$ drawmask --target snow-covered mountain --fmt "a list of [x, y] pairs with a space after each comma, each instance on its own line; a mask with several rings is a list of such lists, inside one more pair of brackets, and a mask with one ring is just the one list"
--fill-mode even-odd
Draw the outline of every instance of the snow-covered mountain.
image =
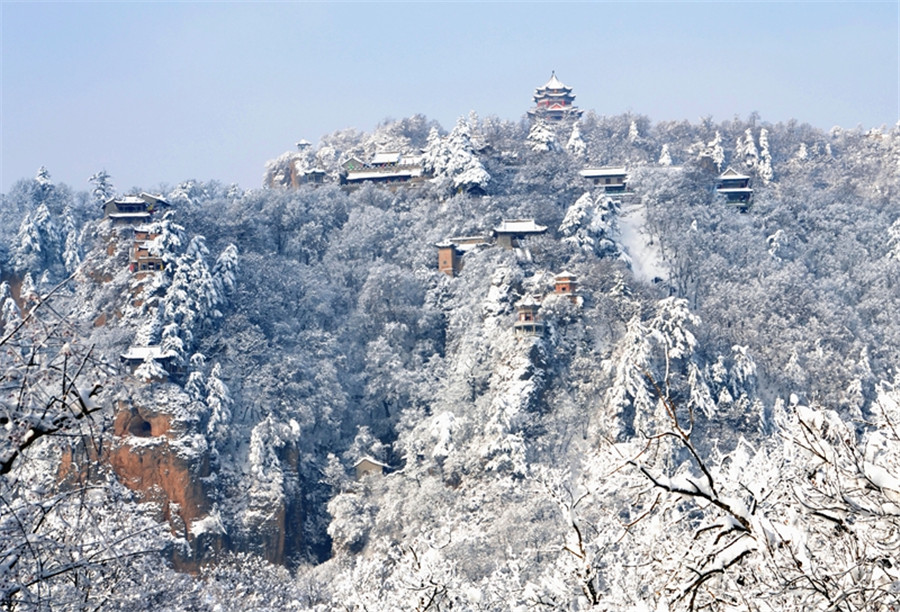
[[[3, 418], [0, 599], [11, 608], [380, 610], [683, 609], [889, 610], [900, 602], [896, 540], [900, 526], [900, 290], [900, 128], [822, 132], [800, 124], [662, 122], [587, 114], [582, 118], [534, 125], [468, 116], [447, 133], [421, 116], [385, 123], [371, 134], [343, 130], [266, 163], [265, 188], [253, 190], [196, 181], [117, 198], [109, 175], [97, 173], [91, 194], [54, 184], [45, 168], [4, 195], [0, 207], [0, 314]], [[590, 179], [626, 169], [626, 187]], [[730, 166], [749, 186], [730, 187], [719, 175]], [[454, 261], [439, 266], [439, 244]]]

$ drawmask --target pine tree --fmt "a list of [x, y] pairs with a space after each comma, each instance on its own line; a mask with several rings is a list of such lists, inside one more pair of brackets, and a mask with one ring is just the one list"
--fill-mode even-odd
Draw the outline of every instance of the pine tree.
[[637, 124], [634, 120], [632, 120], [629, 127], [628, 137], [628, 141], [635, 144], [639, 140], [640, 136]]
[[105, 170], [101, 170], [91, 176], [87, 181], [93, 185], [90, 192], [91, 197], [95, 204], [102, 205], [109, 200], [116, 196], [116, 191], [111, 181], [111, 176]]
[[221, 378], [221, 365], [217, 362], [213, 367], [206, 381], [206, 389], [207, 393], [206, 402], [210, 409], [210, 417], [207, 430], [212, 439], [220, 441], [228, 436], [228, 427], [231, 421], [231, 410], [232, 400], [228, 387]]
[[663, 144], [658, 163], [661, 166], [671, 166], [672, 162], [671, 156], [670, 156], [668, 144]]
[[53, 221], [48, 207], [42, 203], [30, 214], [26, 215], [20, 226], [13, 249], [12, 257], [14, 269], [19, 273], [49, 270], [55, 273], [62, 270], [62, 243], [60, 235]]
[[558, 149], [558, 144], [554, 133], [543, 119], [538, 118], [533, 122], [528, 135], [527, 140], [532, 150], [538, 152], [545, 152]]
[[760, 157], [757, 169], [758, 173], [764, 184], [768, 184], [772, 180], [774, 176], [772, 168], [772, 157], [769, 149], [768, 136], [768, 131], [762, 127], [759, 138], [760, 144]]
[[10, 286], [5, 280], [0, 285], [0, 337], [4, 337], [10, 334], [18, 325], [22, 318], [21, 311], [13, 298]]
[[578, 121], [573, 124], [572, 132], [565, 148], [573, 155], [580, 158], [585, 156], [587, 152], [587, 146], [584, 140], [583, 140]]
[[193, 354], [190, 359], [190, 372], [184, 386], [185, 390], [194, 401], [202, 401], [206, 399], [207, 395], [207, 381], [203, 371], [205, 367], [206, 360], [204, 355], [198, 352]]
[[66, 272], [72, 274], [81, 262], [82, 258], [82, 249], [80, 235], [74, 224], [73, 213], [70, 207], [66, 206], [63, 213], [63, 232], [65, 236], [65, 242], [62, 257]]
[[751, 129], [747, 128], [743, 136], [737, 139], [735, 150], [735, 160], [742, 164], [745, 168], [751, 171], [756, 171], [759, 163], [759, 155], [754, 140]]

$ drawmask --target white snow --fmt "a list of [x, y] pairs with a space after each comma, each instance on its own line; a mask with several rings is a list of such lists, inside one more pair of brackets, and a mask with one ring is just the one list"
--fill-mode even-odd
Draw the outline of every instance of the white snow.
[[618, 222], [619, 235], [618, 241], [631, 264], [633, 273], [637, 280], [647, 283], [651, 283], [656, 279], [668, 279], [668, 273], [657, 246], [645, 227], [646, 223], [645, 210], [643, 204], [633, 204], [622, 207]]
[[596, 168], [586, 168], [580, 171], [579, 173], [582, 177], [591, 179], [595, 178], [614, 177], [620, 177], [625, 178], [627, 174], [627, 171], [625, 167], [598, 167]]
[[512, 219], [503, 221], [498, 227], [494, 228], [494, 232], [499, 233], [523, 234], [526, 233], [541, 233], [546, 231], [547, 227], [536, 224], [534, 219]]

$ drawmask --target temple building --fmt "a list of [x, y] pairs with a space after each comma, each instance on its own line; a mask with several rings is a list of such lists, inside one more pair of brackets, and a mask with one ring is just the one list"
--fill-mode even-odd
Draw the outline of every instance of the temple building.
[[517, 319], [514, 325], [514, 331], [517, 336], [532, 336], [543, 334], [544, 324], [539, 320], [538, 311], [541, 305], [532, 296], [527, 296], [517, 304]]
[[536, 88], [533, 98], [536, 106], [528, 111], [529, 117], [533, 119], [539, 118], [552, 121], [558, 121], [570, 118], [579, 119], [584, 111], [573, 105], [575, 96], [572, 92], [572, 88], [566, 86], [557, 78], [554, 71], [549, 81], [541, 87]]
[[618, 194], [625, 193], [627, 189], [627, 170], [623, 167], [590, 167], [580, 171], [581, 176], [596, 186], [603, 187], [606, 194]]
[[463, 254], [480, 246], [488, 244], [488, 237], [481, 235], [476, 235], [472, 236], [461, 236], [453, 237], [446, 241], [436, 244], [438, 251], [438, 269], [449, 276], [454, 277], [458, 275], [462, 268], [462, 261], [461, 259]]
[[493, 235], [496, 237], [498, 245], [506, 249], [515, 249], [520, 247], [523, 239], [529, 236], [544, 234], [547, 230], [546, 226], [537, 225], [533, 219], [513, 219], [511, 220], [503, 220], [501, 224], [493, 229]]
[[159, 271], [164, 269], [164, 263], [158, 253], [150, 249], [149, 243], [157, 238], [159, 234], [142, 227], [135, 228], [133, 245], [130, 264], [130, 271], [135, 274], [137, 278], [141, 278], [152, 272]]
[[354, 465], [356, 479], [359, 480], [367, 476], [374, 475], [383, 475], [385, 469], [390, 467], [388, 465], [369, 456], [365, 456], [358, 460]]
[[577, 287], [578, 289], [577, 276], [569, 272], [565, 271], [555, 276], [554, 281], [554, 294], [567, 297], [572, 303], [578, 304]]
[[447, 241], [436, 244], [438, 251], [438, 267], [439, 271], [452, 277], [457, 276], [461, 269], [461, 253], [452, 241]]
[[341, 184], [347, 186], [353, 186], [365, 183], [388, 184], [414, 182], [424, 180], [425, 176], [421, 154], [404, 154], [393, 151], [376, 152], [370, 163], [364, 162], [356, 158], [351, 158], [342, 164]]
[[104, 217], [111, 219], [114, 223], [121, 224], [143, 223], [149, 221], [154, 212], [164, 207], [168, 207], [169, 203], [161, 197], [142, 192], [139, 196], [126, 196], [118, 198], [111, 198], [103, 204]]
[[745, 211], [749, 207], [753, 189], [749, 187], [750, 177], [739, 173], [729, 167], [717, 179], [716, 191], [725, 197], [726, 203], [734, 205]]

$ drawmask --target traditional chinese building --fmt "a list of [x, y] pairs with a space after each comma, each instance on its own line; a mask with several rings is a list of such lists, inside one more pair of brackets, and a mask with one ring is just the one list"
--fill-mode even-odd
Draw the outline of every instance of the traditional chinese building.
[[448, 240], [435, 245], [438, 249], [438, 270], [452, 277], [458, 275], [462, 268], [462, 259], [463, 254], [480, 246], [488, 244], [488, 237], [481, 235], [474, 235], [470, 236], [461, 236], [453, 237]]
[[381, 475], [384, 473], [384, 469], [389, 467], [389, 466], [371, 457], [364, 457], [357, 461], [354, 467], [357, 480], [369, 475]]
[[749, 187], [750, 177], [739, 173], [729, 167], [722, 174], [718, 176], [717, 181], [716, 191], [725, 197], [726, 203], [734, 205], [742, 209], [748, 208], [752, 197], [753, 189]]
[[324, 183], [328, 172], [321, 168], [317, 167], [315, 168], [309, 169], [301, 173], [298, 178], [298, 184], [309, 184], [318, 185]]
[[580, 175], [594, 185], [602, 187], [607, 194], [620, 194], [626, 192], [627, 188], [627, 170], [623, 167], [597, 167], [595, 168], [586, 168], [580, 171]]
[[142, 192], [139, 196], [126, 196], [118, 198], [111, 198], [103, 204], [104, 217], [110, 219], [117, 224], [129, 224], [142, 223], [150, 220], [152, 214], [169, 205], [169, 203], [161, 197]]
[[139, 227], [135, 229], [131, 259], [129, 267], [131, 272], [135, 274], [138, 278], [142, 277], [152, 272], [159, 271], [164, 269], [164, 263], [158, 253], [153, 253], [148, 244], [158, 237], [158, 233], [152, 232], [145, 228]]
[[570, 272], [565, 271], [555, 276], [554, 281], [554, 294], [568, 297], [570, 301], [577, 304], [578, 299], [577, 292], [578, 285], [576, 276]]
[[176, 355], [173, 351], [164, 351], [160, 345], [151, 345], [149, 346], [132, 346], [124, 353], [120, 355], [120, 358], [132, 374], [146, 361], [154, 361], [158, 363], [164, 372], [160, 373], [159, 381], [164, 382], [168, 379], [168, 371], [180, 371], [174, 362]]
[[536, 106], [529, 110], [528, 114], [532, 119], [541, 118], [546, 120], [557, 121], [570, 118], [578, 119], [584, 112], [573, 104], [575, 96], [572, 92], [572, 88], [566, 86], [557, 78], [554, 71], [549, 81], [543, 86], [536, 88], [533, 98]]
[[515, 334], [519, 336], [529, 336], [540, 335], [543, 333], [544, 325], [539, 319], [538, 311], [540, 307], [540, 303], [530, 296], [526, 296], [517, 305], [517, 319], [514, 325]]
[[460, 272], [461, 268], [461, 257], [462, 253], [458, 250], [456, 245], [451, 241], [447, 241], [436, 244], [438, 251], [438, 270], [454, 278]]
[[502, 247], [508, 249], [512, 249], [519, 248], [523, 239], [529, 236], [542, 234], [547, 231], [547, 227], [536, 224], [534, 219], [514, 219], [510, 220], [503, 220], [499, 226], [493, 229], [493, 234], [497, 240], [497, 244]]
[[352, 186], [367, 182], [379, 184], [403, 183], [417, 180], [424, 177], [424, 171], [421, 155], [409, 155], [396, 152], [378, 152], [368, 164], [356, 158], [351, 158], [342, 164], [341, 184]]

